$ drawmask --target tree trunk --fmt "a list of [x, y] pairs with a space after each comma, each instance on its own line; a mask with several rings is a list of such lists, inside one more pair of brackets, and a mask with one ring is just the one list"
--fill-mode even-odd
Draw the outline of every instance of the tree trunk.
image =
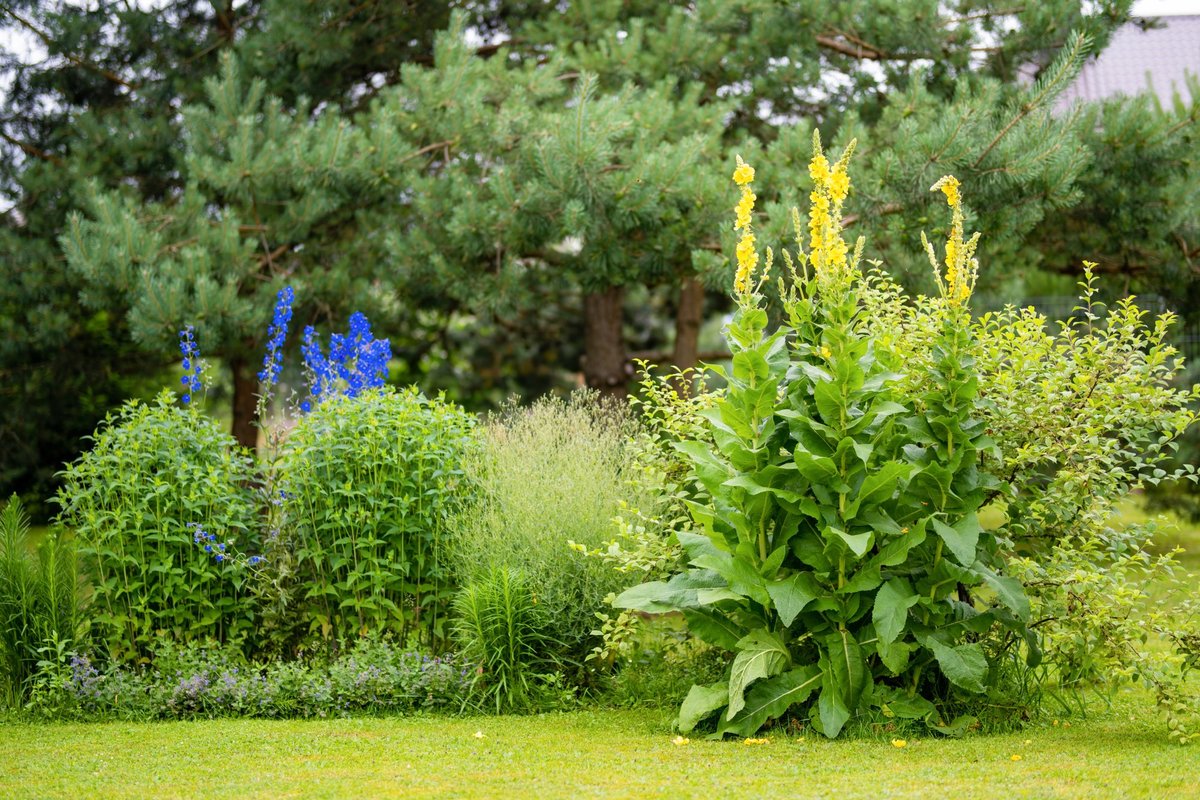
[[624, 289], [618, 285], [601, 291], [588, 293], [584, 298], [585, 335], [583, 369], [586, 384], [606, 397], [622, 398], [626, 396], [629, 377], [627, 370], [627, 358], [622, 330]]
[[[672, 363], [681, 371], [693, 368], [698, 364], [698, 340], [703, 317], [703, 310], [705, 297], [703, 284], [694, 276], [685, 277], [681, 285], [675, 322], [675, 339]], [[675, 380], [676, 390], [682, 395], [690, 395], [693, 387], [693, 380]]]
[[238, 443], [254, 452], [257, 448], [259, 428], [255, 425], [256, 419], [258, 382], [256, 372], [244, 359], [233, 359], [231, 363], [233, 378], [232, 419], [232, 434]]

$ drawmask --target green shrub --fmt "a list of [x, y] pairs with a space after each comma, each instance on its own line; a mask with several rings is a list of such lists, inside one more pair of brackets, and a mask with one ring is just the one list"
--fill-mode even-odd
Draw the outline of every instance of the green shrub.
[[217, 547], [253, 551], [258, 544], [254, 535], [256, 510], [250, 486], [255, 475], [251, 461], [219, 424], [194, 409], [176, 407], [171, 392], [162, 392], [151, 405], [132, 400], [106, 419], [93, 438], [93, 447], [65, 469], [57, 501], [62, 509], [58, 521], [75, 532], [83, 561], [93, 580], [92, 620], [111, 657], [124, 660], [147, 656], [151, 645], [164, 635], [178, 642], [208, 639], [237, 642], [251, 637], [256, 628], [255, 603], [243, 562], [227, 559], [216, 549], [211, 555], [196, 543], [191, 524], [200, 524], [215, 537]]
[[[754, 196], [745, 185], [738, 215], [737, 312], [726, 333], [734, 355], [727, 390], [707, 415], [712, 437], [682, 445], [710, 499], [690, 504], [700, 534], [679, 532], [690, 569], [623, 592], [616, 606], [651, 611], [682, 610], [693, 633], [734, 653], [726, 680], [692, 689], [681, 708], [679, 724], [685, 731], [720, 711], [717, 732], [749, 735], [773, 718], [802, 715], [827, 736], [843, 728], [911, 717], [943, 733], [960, 733], [986, 714], [988, 723], [1025, 719], [1051, 697], [1072, 708], [1088, 692], [1109, 690], [1123, 680], [1146, 680], [1166, 714], [1172, 739], [1189, 742], [1197, 692], [1187, 679], [1198, 663], [1197, 604], [1189, 598], [1171, 605], [1146, 591], [1171, 579], [1172, 558], [1150, 554], [1148, 528], [1113, 529], [1112, 505], [1140, 485], [1196, 473], [1185, 465], [1174, 476], [1163, 467], [1178, 438], [1195, 420], [1198, 391], [1174, 386], [1182, 366], [1167, 341], [1172, 315], [1149, 321], [1130, 299], [1107, 311], [1097, 303], [1090, 265], [1086, 265], [1081, 307], [1055, 334], [1034, 311], [1010, 309], [973, 321], [967, 311], [976, 269], [973, 238], [965, 239], [957, 180], [938, 181], [954, 214], [943, 260], [927, 245], [942, 296], [911, 301], [886, 276], [858, 271], [862, 241], [852, 254], [840, 237], [839, 206], [849, 188], [844, 159], [831, 167], [818, 150], [810, 170], [817, 185], [809, 223], [810, 251], [787, 261], [790, 284], [781, 284], [785, 322], [771, 333], [754, 278], [758, 257], [750, 227]], [[734, 178], [746, 184], [754, 172], [741, 164]], [[989, 507], [990, 528], [980, 525], [978, 512]], [[1174, 649], [1146, 645], [1152, 633]]]
[[534, 588], [522, 573], [506, 567], [494, 565], [487, 573], [480, 573], [458, 593], [454, 602], [455, 622], [455, 638], [468, 662], [478, 665], [477, 690], [497, 712], [526, 710], [532, 702], [539, 669], [554, 669], [554, 663], [546, 664], [545, 653], [555, 645], [545, 636], [548, 625], [543, 606], [539, 607]]
[[641, 505], [626, 482], [635, 456], [630, 441], [631, 423], [620, 407], [602, 404], [591, 395], [579, 393], [567, 399], [545, 398], [526, 409], [511, 408], [488, 426], [485, 443], [471, 470], [484, 490], [481, 501], [462, 518], [455, 541], [454, 558], [465, 585], [498, 569], [520, 573], [536, 593], [536, 600], [549, 627], [544, 633], [545, 641], [555, 643], [552, 651], [539, 654], [552, 659], [577, 682], [587, 678], [581, 663], [595, 642], [596, 613], [605, 607], [605, 597], [631, 582], [599, 559], [588, 558], [577, 551], [596, 549], [612, 539], [617, 530], [615, 520], [625, 500]]
[[51, 533], [38, 549], [38, 556], [33, 558], [27, 519], [18, 497], [14, 494], [0, 514], [0, 703], [17, 708], [28, 698], [41, 661], [58, 658], [70, 647], [80, 646], [84, 623], [80, 610], [79, 587], [74, 549], [70, 543]]
[[371, 390], [359, 397], [329, 399], [299, 419], [284, 445], [274, 480], [284, 493], [284, 530], [291, 538], [296, 584], [293, 612], [306, 632], [333, 641], [372, 632], [393, 632], [403, 640], [411, 634], [439, 643], [446, 635], [446, 607], [453, 593], [446, 541], [450, 521], [475, 492], [463, 468], [476, 443], [475, 420], [459, 407], [439, 399], [427, 399], [415, 390]]
[[[932, 726], [969, 698], [984, 698], [994, 683], [992, 665], [977, 638], [997, 625], [1024, 633], [1030, 607], [1019, 583], [1005, 575], [999, 540], [981, 527], [976, 513], [998, 482], [977, 466], [991, 446], [978, 417], [978, 384], [967, 301], [974, 281], [974, 239], [964, 239], [956, 180], [939, 181], [953, 211], [942, 297], [925, 301], [937, 324], [921, 366], [929, 373], [919, 392], [904, 394], [898, 368], [880, 348], [862, 294], [861, 241], [852, 254], [841, 236], [840, 208], [849, 188], [847, 152], [831, 166], [816, 141], [811, 170], [816, 184], [810, 218], [810, 250], [800, 249], [783, 296], [784, 323], [771, 333], [754, 277], [758, 260], [750, 227], [753, 171], [741, 164], [734, 176], [744, 191], [738, 210], [737, 310], [725, 333], [733, 355], [727, 390], [708, 415], [713, 441], [681, 443], [710, 501], [690, 504], [697, 532], [678, 533], [690, 567], [667, 580], [648, 583], [623, 592], [616, 605], [646, 611], [682, 610], [693, 634], [734, 654], [725, 681], [694, 686], [681, 707], [679, 727], [685, 732], [719, 711], [717, 733], [751, 736], [770, 720], [792, 713], [825, 735], [834, 738], [854, 716], [927, 719]], [[938, 259], [929, 248], [940, 283]]]

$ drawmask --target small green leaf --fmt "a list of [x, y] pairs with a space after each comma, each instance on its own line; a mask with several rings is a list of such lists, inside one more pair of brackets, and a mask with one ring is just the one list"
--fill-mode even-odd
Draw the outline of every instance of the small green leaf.
[[981, 528], [975, 513], [971, 512], [963, 517], [951, 526], [936, 518], [932, 520], [936, 532], [943, 540], [957, 561], [964, 566], [972, 566], [976, 560], [976, 551]]
[[1027, 622], [1031, 612], [1029, 600], [1020, 581], [1010, 576], [1002, 576], [985, 566], [981, 564], [975, 567], [974, 571], [981, 576], [986, 584], [995, 591], [1001, 603], [1011, 611], [1022, 622]]

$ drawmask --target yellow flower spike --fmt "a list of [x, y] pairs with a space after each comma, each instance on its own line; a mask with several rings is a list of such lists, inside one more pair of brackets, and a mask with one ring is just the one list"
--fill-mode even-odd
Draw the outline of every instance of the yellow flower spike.
[[749, 227], [751, 223], [751, 216], [757, 196], [749, 189], [749, 186], [743, 186], [741, 197], [735, 209], [736, 218], [735, 225], [735, 230], [745, 229]]
[[955, 208], [961, 204], [961, 200], [959, 191], [960, 183], [953, 175], [947, 175], [934, 184], [931, 190], [935, 190], [939, 189], [946, 195], [948, 207]]
[[845, 170], [839, 168], [832, 172], [829, 181], [829, 189], [831, 197], [834, 203], [838, 205], [844, 202], [849, 192], [850, 182], [848, 174]]
[[736, 158], [737, 166], [733, 174], [732, 178], [738, 185], [743, 186], [753, 181], [755, 174], [755, 170], [744, 162], [739, 154]]
[[755, 237], [752, 231], [752, 214], [756, 197], [749, 185], [754, 180], [754, 169], [745, 163], [739, 154], [733, 179], [741, 188], [741, 196], [735, 210], [735, 229], [742, 232], [736, 248], [737, 268], [735, 274], [735, 292], [744, 297], [751, 295], [754, 270], [758, 263], [758, 255], [755, 245]]
[[853, 151], [855, 143], [850, 143], [836, 164], [831, 167], [821, 145], [819, 132], [813, 131], [813, 157], [808, 168], [815, 185], [810, 195], [809, 230], [809, 261], [821, 286], [826, 289], [843, 286], [854, 270], [848, 259], [849, 247], [842, 238], [841, 206], [850, 191], [850, 182], [847, 169], [850, 155]]
[[898, 749], [901, 749], [907, 746], [907, 741], [903, 739], [892, 739], [891, 742], [892, 746]]
[[753, 273], [758, 261], [758, 254], [755, 248], [755, 236], [748, 231], [743, 234], [736, 248], [736, 254], [738, 267], [735, 277], [735, 289], [740, 294], [746, 294], [750, 292]]
[[810, 177], [818, 187], [827, 187], [830, 177], [830, 166], [826, 157], [823, 153], [818, 151], [813, 157], [810, 163], [809, 168]]
[[979, 263], [973, 258], [979, 239], [979, 234], [975, 233], [970, 240], [964, 241], [963, 232], [964, 217], [961, 202], [960, 183], [953, 175], [945, 175], [931, 187], [931, 191], [942, 191], [952, 212], [952, 227], [946, 243], [945, 268], [944, 281], [934, 249], [922, 233], [922, 239], [943, 295], [951, 305], [963, 305], [968, 301], [973, 290]]

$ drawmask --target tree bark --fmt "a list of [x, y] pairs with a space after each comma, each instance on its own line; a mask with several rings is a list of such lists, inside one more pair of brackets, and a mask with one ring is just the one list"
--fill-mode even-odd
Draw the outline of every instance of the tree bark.
[[256, 373], [250, 364], [244, 359], [236, 359], [231, 362], [233, 377], [232, 417], [232, 434], [239, 444], [254, 452], [257, 448], [259, 430], [255, 423], [256, 419], [258, 382]]
[[[700, 328], [702, 323], [705, 294], [703, 285], [694, 275], [684, 278], [681, 285], [675, 322], [675, 339], [672, 363], [681, 371], [693, 368], [697, 365], [699, 353], [698, 348]], [[691, 395], [693, 380], [677, 380], [675, 388], [682, 395]]]
[[624, 287], [614, 286], [601, 291], [588, 293], [584, 297], [584, 312], [585, 332], [583, 370], [586, 385], [596, 390], [604, 397], [624, 398], [627, 393], [627, 386], [629, 379], [627, 356], [622, 332]]

